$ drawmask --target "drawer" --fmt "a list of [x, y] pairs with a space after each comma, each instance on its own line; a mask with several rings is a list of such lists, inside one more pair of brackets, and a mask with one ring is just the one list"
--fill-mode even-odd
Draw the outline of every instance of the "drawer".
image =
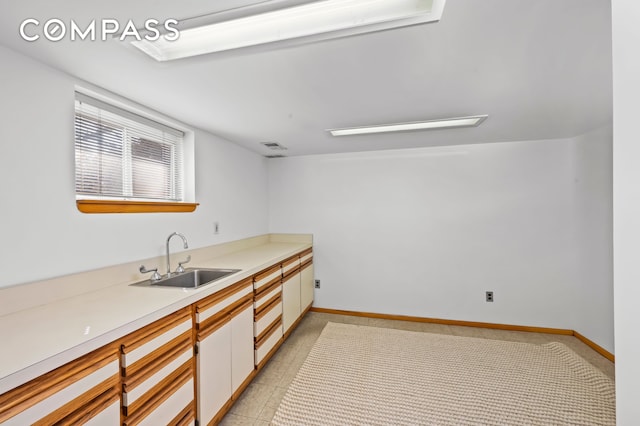
[[[114, 395], [119, 399], [119, 368], [117, 347], [113, 344], [95, 351], [24, 384], [0, 396], [0, 422], [4, 425], [18, 425], [33, 424], [40, 420], [44, 423], [55, 423], [62, 416], [70, 415], [71, 411], [84, 410], [79, 401], [92, 401], [94, 397], [86, 398], [92, 395], [97, 399], [99, 395], [108, 395], [106, 400], [101, 400], [101, 406], [107, 407]], [[61, 413], [55, 409], [64, 407], [67, 412]]]
[[255, 364], [260, 368], [263, 363], [267, 360], [267, 357], [274, 348], [281, 343], [283, 338], [281, 321], [275, 324], [275, 325], [271, 331], [271, 334], [266, 335], [260, 343], [256, 343], [255, 356]]
[[272, 286], [264, 290], [267, 290], [255, 296], [254, 301], [254, 309], [257, 314], [278, 295], [281, 294], [282, 288], [281, 282], [277, 282]]
[[[147, 416], [138, 424], [142, 426], [155, 426], [165, 424], [177, 424], [177, 422], [166, 420], [169, 419], [182, 420], [184, 424], [195, 424], [195, 419], [193, 415], [194, 391], [194, 381], [191, 379], [185, 383], [164, 402]], [[190, 414], [184, 415], [185, 410]], [[126, 420], [123, 424], [129, 425]]]
[[192, 330], [191, 310], [189, 306], [178, 311], [124, 337], [121, 346], [121, 359], [123, 368], [127, 368], [147, 355], [157, 350], [188, 331]]
[[212, 317], [246, 296], [253, 293], [252, 281], [251, 279], [247, 279], [226, 288], [206, 298], [196, 304], [196, 323], [201, 323]]
[[188, 361], [192, 359], [193, 351], [190, 345], [188, 347], [158, 370], [143, 381], [128, 386], [125, 382], [123, 396], [123, 406], [129, 406], [154, 387], [158, 385], [162, 380]]
[[312, 261], [313, 256], [313, 252], [310, 250], [303, 252], [300, 256], [300, 261], [301, 265], [305, 265], [305, 263]]
[[298, 255], [296, 255], [286, 260], [282, 263], [282, 272], [283, 276], [287, 276], [288, 274], [293, 273], [296, 269], [300, 267], [300, 259]]
[[259, 293], [262, 287], [270, 285], [274, 282], [280, 280], [282, 276], [281, 266], [278, 264], [267, 269], [255, 275], [253, 280], [254, 284], [254, 292]]
[[258, 317], [255, 318], [254, 325], [254, 335], [259, 336], [278, 318], [282, 316], [282, 304], [281, 299], [282, 298], [278, 297], [275, 304], [273, 304], [267, 309]]
[[123, 425], [136, 425], [140, 424], [149, 425], [167, 424], [168, 419], [179, 418], [187, 409], [195, 413], [194, 365], [191, 358], [161, 380], [161, 381], [123, 409], [124, 418]]
[[[118, 387], [119, 382], [117, 374], [113, 374], [113, 367], [117, 367], [117, 361], [115, 365], [110, 365], [89, 376], [69, 386], [37, 404], [2, 423], [7, 426], [44, 425], [57, 424], [66, 417], [74, 417], [74, 409], [81, 413], [88, 411], [81, 405], [87, 401], [100, 403], [99, 397], [108, 398], [107, 403], [112, 403], [119, 400]], [[62, 407], [48, 415], [52, 408]], [[99, 383], [104, 378], [105, 380]]]

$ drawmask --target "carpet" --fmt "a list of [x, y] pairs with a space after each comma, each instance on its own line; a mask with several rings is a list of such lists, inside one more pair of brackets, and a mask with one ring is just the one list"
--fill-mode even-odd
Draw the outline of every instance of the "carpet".
[[613, 381], [560, 342], [541, 345], [415, 332], [344, 324], [328, 323], [283, 398], [272, 420], [272, 425], [283, 426], [320, 425], [556, 425], [615, 425], [615, 394]]

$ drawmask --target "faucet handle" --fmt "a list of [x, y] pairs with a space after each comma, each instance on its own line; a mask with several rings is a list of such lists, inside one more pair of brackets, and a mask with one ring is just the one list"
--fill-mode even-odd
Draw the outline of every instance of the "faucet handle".
[[176, 271], [176, 273], [183, 273], [185, 270], [183, 266], [183, 264], [189, 263], [191, 261], [191, 257], [192, 256], [188, 255], [186, 260], [179, 262]]
[[158, 270], [157, 268], [153, 269], [148, 269], [148, 271], [144, 265], [141, 265], [139, 268], [140, 273], [148, 273], [153, 272], [153, 274], [151, 278], [151, 281], [158, 281], [162, 278], [160, 274], [157, 272]]

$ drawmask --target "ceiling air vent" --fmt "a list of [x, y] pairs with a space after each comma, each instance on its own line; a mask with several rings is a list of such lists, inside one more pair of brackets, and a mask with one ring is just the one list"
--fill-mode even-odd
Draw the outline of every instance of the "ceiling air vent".
[[284, 158], [287, 156], [280, 154], [275, 154], [271, 155], [265, 155], [266, 158]]
[[287, 148], [283, 146], [276, 142], [262, 142], [261, 144], [270, 149], [278, 151], [287, 150]]

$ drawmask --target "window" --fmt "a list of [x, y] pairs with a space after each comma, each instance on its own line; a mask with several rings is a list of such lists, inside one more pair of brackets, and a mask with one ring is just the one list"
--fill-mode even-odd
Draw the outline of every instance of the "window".
[[[142, 211], [194, 211], [195, 204], [185, 203], [183, 183], [184, 169], [183, 164], [184, 132], [114, 106], [80, 93], [76, 93], [75, 106], [75, 156], [76, 162], [75, 181], [76, 197], [80, 210], [87, 205], [114, 206], [123, 211], [109, 211], [114, 212], [138, 211], [130, 206], [152, 206]], [[181, 205], [179, 210], [166, 209], [168, 204]], [[160, 203], [166, 204], [161, 208], [157, 208]]]

